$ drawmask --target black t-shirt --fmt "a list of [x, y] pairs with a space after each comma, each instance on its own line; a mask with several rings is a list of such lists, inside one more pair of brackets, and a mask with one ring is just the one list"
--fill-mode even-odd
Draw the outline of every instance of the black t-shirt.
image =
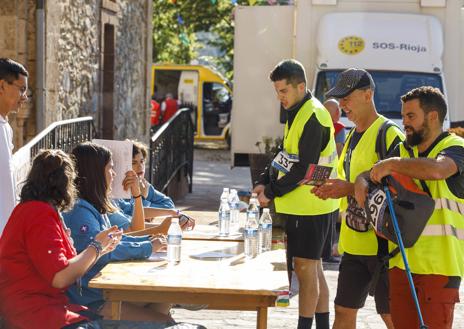
[[[437, 156], [444, 156], [448, 157], [453, 160], [458, 168], [458, 170], [455, 174], [451, 176], [446, 179], [446, 183], [451, 192], [458, 198], [464, 198], [464, 148], [460, 146], [451, 146], [441, 151]], [[448, 136], [449, 136], [449, 132], [444, 132], [432, 143], [428, 149], [423, 152], [419, 153], [419, 157], [427, 157], [434, 147], [443, 139]], [[394, 150], [390, 153], [388, 157], [395, 157], [400, 156], [399, 144]]]

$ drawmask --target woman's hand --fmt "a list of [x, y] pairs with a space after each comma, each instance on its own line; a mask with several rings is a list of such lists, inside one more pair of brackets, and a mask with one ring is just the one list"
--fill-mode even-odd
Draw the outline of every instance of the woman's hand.
[[155, 252], [163, 252], [167, 250], [167, 241], [165, 236], [160, 234], [157, 234], [150, 239], [152, 243], [152, 251]]
[[135, 172], [135, 171], [131, 170], [127, 172], [126, 171], [125, 177], [123, 181], [123, 186], [124, 190], [128, 190], [130, 188], [132, 197], [141, 195], [141, 191], [140, 187], [139, 178]]
[[141, 194], [145, 199], [148, 197], [149, 187], [150, 185], [148, 181], [143, 177], [139, 177], [139, 186]]
[[193, 229], [195, 226], [195, 219], [182, 213], [179, 217], [179, 224], [182, 230], [184, 231], [184, 230], [188, 231], [193, 230]]
[[103, 255], [112, 251], [115, 249], [121, 240], [123, 234], [122, 230], [119, 230], [117, 226], [114, 226], [110, 228], [99, 233], [95, 236], [95, 241], [99, 242], [102, 246], [102, 251], [101, 255]]

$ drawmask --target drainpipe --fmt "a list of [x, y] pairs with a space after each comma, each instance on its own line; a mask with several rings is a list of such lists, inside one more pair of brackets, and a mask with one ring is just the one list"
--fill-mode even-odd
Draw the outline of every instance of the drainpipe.
[[36, 127], [38, 133], [45, 128], [45, 112], [46, 108], [45, 99], [45, 4], [46, 0], [37, 0], [36, 17], [36, 89], [35, 93], [36, 97]]
[[[153, 36], [152, 32], [153, 26], [152, 27], [153, 13], [153, 1], [147, 1], [147, 11], [146, 26], [147, 32], [146, 30], [147, 35], [146, 46], [146, 61], [147, 61], [145, 85], [146, 87], [146, 99], [149, 103], [144, 105], [151, 107], [151, 92], [152, 68], [153, 54], [152, 56], [153, 48]], [[146, 131], [150, 132], [150, 112], [145, 109], [145, 113]], [[147, 134], [151, 137], [150, 133]]]

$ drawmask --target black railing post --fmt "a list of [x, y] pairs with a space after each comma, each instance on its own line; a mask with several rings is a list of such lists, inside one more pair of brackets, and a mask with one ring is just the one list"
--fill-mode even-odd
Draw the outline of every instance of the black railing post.
[[192, 192], [193, 162], [193, 125], [190, 113], [191, 109], [181, 109], [166, 123], [161, 126], [150, 139], [150, 147], [149, 180], [155, 188], [161, 191], [165, 191], [174, 177], [176, 177], [179, 171], [183, 170], [188, 177], [189, 181], [189, 192]]

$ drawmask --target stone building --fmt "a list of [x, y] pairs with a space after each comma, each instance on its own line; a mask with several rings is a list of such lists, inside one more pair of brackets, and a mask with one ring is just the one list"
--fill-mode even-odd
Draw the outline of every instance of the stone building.
[[152, 53], [152, 0], [0, 0], [0, 57], [9, 57], [24, 64], [30, 73], [29, 86], [32, 100], [16, 114], [10, 115], [10, 121], [15, 133], [15, 147], [19, 147], [51, 123], [60, 120], [69, 119], [81, 116], [93, 116], [98, 137], [113, 139], [136, 138], [143, 140], [147, 139], [149, 128], [149, 109]]

